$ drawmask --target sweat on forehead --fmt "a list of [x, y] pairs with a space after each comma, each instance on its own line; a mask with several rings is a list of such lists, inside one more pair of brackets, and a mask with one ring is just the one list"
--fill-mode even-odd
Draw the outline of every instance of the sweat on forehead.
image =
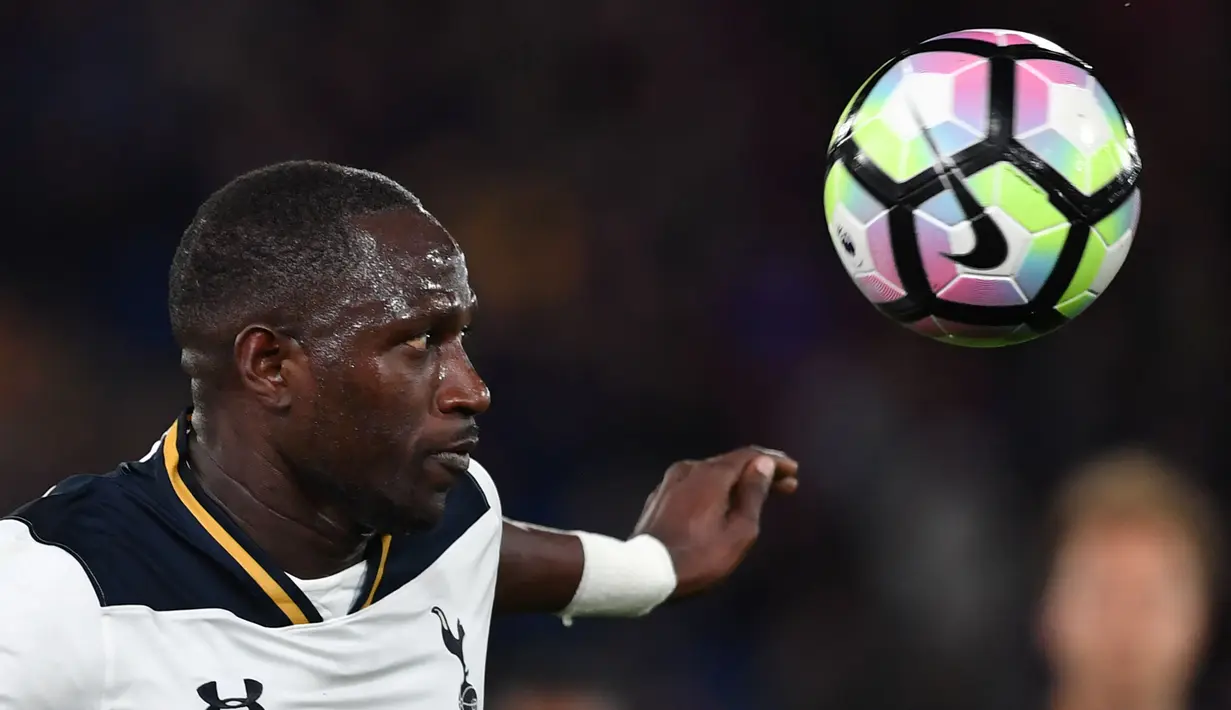
[[397, 208], [352, 216], [347, 222], [360, 244], [373, 247], [380, 250], [386, 258], [406, 260], [438, 258], [442, 255], [451, 255], [459, 250], [458, 245], [438, 221], [420, 206], [413, 208]]
[[392, 289], [416, 297], [435, 293], [468, 290], [467, 275], [464, 257], [458, 245], [436, 220], [423, 212], [411, 210], [394, 210], [353, 218], [348, 225], [354, 242], [353, 261], [348, 265], [357, 289], [385, 293]]
[[421, 266], [431, 266], [451, 241], [410, 192], [384, 175], [314, 160], [278, 164], [240, 176], [205, 201], [180, 241], [170, 272], [169, 309], [174, 333], [182, 347], [229, 347], [228, 341], [243, 327], [260, 321], [290, 329], [310, 327], [334, 310], [356, 285], [356, 270], [371, 270], [369, 284], [392, 275], [391, 266], [406, 265], [418, 253]]

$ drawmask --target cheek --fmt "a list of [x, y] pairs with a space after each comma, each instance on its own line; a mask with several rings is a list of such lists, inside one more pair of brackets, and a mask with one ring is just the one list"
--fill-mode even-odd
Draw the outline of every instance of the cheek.
[[1052, 602], [1049, 631], [1052, 636], [1055, 651], [1064, 659], [1082, 662], [1104, 655], [1106, 647], [1117, 644], [1116, 636], [1122, 636], [1126, 629], [1123, 624], [1122, 604], [1115, 599], [1116, 591], [1094, 575], [1076, 575], [1056, 589]]
[[1199, 652], [1205, 632], [1206, 621], [1201, 593], [1193, 589], [1173, 589], [1171, 595], [1160, 606], [1150, 623], [1151, 630], [1160, 654], [1168, 658], [1180, 660], [1194, 656]]
[[1106, 611], [1090, 600], [1075, 596], [1060, 600], [1054, 619], [1053, 632], [1061, 652], [1067, 655], [1085, 655], [1097, 647], [1102, 636], [1101, 629], [1104, 625], [1102, 618]]
[[374, 363], [340, 366], [318, 380], [313, 412], [317, 433], [328, 446], [339, 448], [367, 448], [370, 443], [369, 438], [387, 428], [387, 418], [382, 414], [387, 407], [386, 400], [392, 396]]
[[1126, 662], [1141, 663], [1168, 672], [1178, 664], [1186, 663], [1199, 649], [1203, 622], [1199, 598], [1169, 582], [1155, 585], [1137, 579], [1133, 585], [1121, 580], [1119, 584], [1094, 585], [1084, 590], [1073, 590], [1071, 595], [1059, 601], [1053, 630], [1059, 653], [1073, 660], [1117, 665]]
[[402, 439], [411, 438], [429, 412], [434, 384], [433, 370], [429, 361], [413, 361], [401, 355], [393, 354], [374, 362], [369, 376], [359, 378], [352, 400], [359, 404], [357, 418], [362, 422], [366, 422]]

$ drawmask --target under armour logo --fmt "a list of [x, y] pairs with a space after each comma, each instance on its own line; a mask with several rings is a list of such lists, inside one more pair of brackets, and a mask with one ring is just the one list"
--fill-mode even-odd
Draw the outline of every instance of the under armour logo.
[[442, 629], [442, 639], [447, 650], [458, 659], [461, 664], [463, 672], [463, 677], [459, 692], [459, 710], [477, 710], [479, 706], [479, 699], [477, 690], [468, 682], [468, 670], [464, 658], [464, 650], [463, 643], [465, 635], [464, 629], [459, 619], [457, 623], [457, 636], [453, 634], [447, 617], [441, 608], [433, 607], [431, 611], [437, 616], [440, 621]]
[[245, 696], [241, 697], [223, 699], [219, 697], [217, 683], [210, 681], [197, 688], [198, 695], [207, 705], [207, 710], [265, 710], [257, 701], [263, 692], [263, 684], [258, 681], [244, 678]]

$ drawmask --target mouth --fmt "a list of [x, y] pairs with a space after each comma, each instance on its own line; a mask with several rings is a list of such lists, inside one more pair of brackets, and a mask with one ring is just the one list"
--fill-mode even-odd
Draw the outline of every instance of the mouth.
[[454, 474], [460, 474], [468, 472], [470, 464], [470, 455], [448, 451], [430, 454], [428, 458], [437, 463]]
[[471, 436], [464, 439], [458, 440], [446, 447], [433, 452], [427, 457], [453, 473], [462, 474], [468, 472], [471, 460], [471, 453], [478, 445], [478, 436]]

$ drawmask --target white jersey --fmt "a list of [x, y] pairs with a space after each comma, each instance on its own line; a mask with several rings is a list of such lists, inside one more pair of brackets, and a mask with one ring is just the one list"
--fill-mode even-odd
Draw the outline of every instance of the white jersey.
[[300, 585], [273, 565], [200, 489], [184, 458], [189, 422], [185, 414], [149, 456], [106, 475], [73, 477], [0, 522], [0, 710], [477, 710], [483, 707], [485, 664], [502, 529], [499, 499], [493, 481], [477, 463], [449, 493], [443, 521], [429, 533], [374, 539], [362, 568]]

